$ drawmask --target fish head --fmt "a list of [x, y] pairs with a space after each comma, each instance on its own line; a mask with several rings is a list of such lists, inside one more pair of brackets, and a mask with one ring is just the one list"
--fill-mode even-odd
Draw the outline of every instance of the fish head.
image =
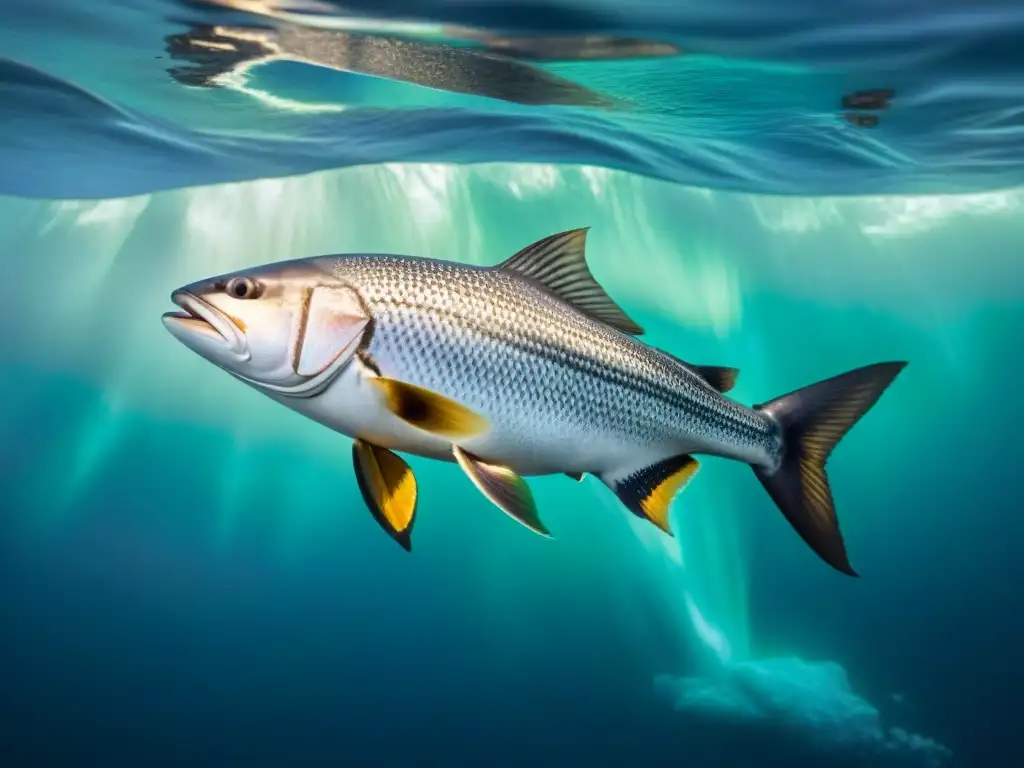
[[250, 382], [285, 394], [309, 389], [309, 383], [330, 377], [346, 365], [357, 351], [371, 320], [357, 289], [334, 276], [315, 258], [269, 265], [208, 278], [173, 290], [170, 300], [183, 311], [164, 313], [162, 320], [168, 331], [187, 347], [224, 370]]

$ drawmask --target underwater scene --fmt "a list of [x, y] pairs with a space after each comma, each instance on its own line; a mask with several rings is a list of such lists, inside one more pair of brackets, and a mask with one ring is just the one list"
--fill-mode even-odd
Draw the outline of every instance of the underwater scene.
[[739, 766], [1012, 768], [1023, 764], [1024, 616], [1018, 608], [1024, 501], [1020, 339], [1024, 317], [1024, 5], [1008, 0], [891, 1], [635, 0], [347, 0], [5, 0], [0, 6], [0, 270], [4, 334], [0, 407], [0, 766]]

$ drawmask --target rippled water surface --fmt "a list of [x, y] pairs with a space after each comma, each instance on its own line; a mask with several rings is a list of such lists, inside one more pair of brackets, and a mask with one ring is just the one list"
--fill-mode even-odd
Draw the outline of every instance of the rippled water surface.
[[101, 4], [56, 0], [7, 0], [0, 17], [0, 192], [13, 195], [72, 198], [125, 196], [181, 186], [285, 175], [349, 165], [396, 161], [549, 162], [606, 166], [704, 187], [782, 194], [937, 193], [977, 191], [1020, 185], [1024, 143], [1023, 6], [1015, 0], [904, 0], [657, 2], [495, 2], [323, 2], [276, 0], [112, 0]]

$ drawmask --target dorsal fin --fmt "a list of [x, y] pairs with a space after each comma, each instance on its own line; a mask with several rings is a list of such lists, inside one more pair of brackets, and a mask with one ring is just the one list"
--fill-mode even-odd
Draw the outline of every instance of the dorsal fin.
[[700, 365], [690, 363], [668, 353], [662, 352], [667, 356], [702, 378], [720, 393], [724, 394], [728, 392], [734, 387], [739, 374], [739, 369], [727, 367]]
[[719, 392], [724, 394], [730, 391], [735, 385], [739, 372], [736, 368], [713, 366], [696, 365], [691, 367], [706, 381]]
[[588, 228], [581, 228], [549, 236], [523, 249], [499, 265], [498, 269], [514, 272], [540, 284], [553, 294], [594, 318], [630, 335], [641, 335], [645, 331], [627, 316], [623, 310], [610, 298], [591, 273], [586, 262], [585, 244]]

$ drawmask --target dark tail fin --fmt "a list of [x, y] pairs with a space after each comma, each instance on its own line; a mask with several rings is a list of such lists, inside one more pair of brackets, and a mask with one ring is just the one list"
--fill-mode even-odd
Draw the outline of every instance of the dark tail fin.
[[754, 467], [755, 474], [795, 530], [823, 560], [841, 572], [857, 577], [848, 560], [825, 470], [826, 461], [836, 444], [871, 407], [905, 366], [906, 362], [886, 362], [860, 368], [777, 398], [756, 408], [776, 421], [783, 432], [783, 462], [773, 474], [760, 467]]

